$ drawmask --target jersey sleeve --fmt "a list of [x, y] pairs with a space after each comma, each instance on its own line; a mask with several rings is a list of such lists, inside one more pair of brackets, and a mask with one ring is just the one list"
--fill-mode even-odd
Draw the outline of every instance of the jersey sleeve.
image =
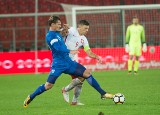
[[130, 26], [127, 27], [126, 35], [126, 39], [125, 43], [128, 44], [130, 39]]
[[145, 34], [144, 27], [142, 27], [141, 40], [142, 44], [143, 43], [147, 42], [145, 40]]
[[86, 51], [90, 49], [88, 41], [86, 37], [84, 35], [84, 39], [82, 40], [84, 40], [83, 45], [84, 51]]
[[72, 27], [71, 27], [68, 29], [69, 33], [72, 33], [76, 30]]
[[52, 47], [58, 51], [68, 53], [71, 51], [67, 49], [67, 48], [60, 45], [58, 38], [54, 37], [52, 40], [51, 35], [49, 41], [49, 42], [51, 46]]

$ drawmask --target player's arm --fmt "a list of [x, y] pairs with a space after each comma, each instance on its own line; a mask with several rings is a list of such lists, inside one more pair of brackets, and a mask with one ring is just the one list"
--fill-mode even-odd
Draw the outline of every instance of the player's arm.
[[129, 44], [130, 36], [130, 27], [128, 26], [126, 33], [126, 38], [125, 43], [128, 44]]
[[59, 43], [57, 38], [53, 39], [50, 41], [51, 46], [58, 51], [66, 53], [76, 54], [80, 52], [77, 50], [69, 50], [65, 47], [62, 47]]
[[142, 44], [145, 43], [146, 43], [145, 38], [145, 32], [143, 27], [141, 35], [141, 40]]
[[67, 49], [68, 48], [62, 47], [61, 46], [57, 38], [55, 38], [51, 40], [50, 43], [51, 46], [58, 51], [63, 52], [69, 53], [71, 51]]
[[141, 37], [141, 41], [143, 45], [142, 49], [144, 53], [145, 52], [147, 51], [147, 47], [145, 39], [145, 32], [143, 26], [142, 28]]
[[130, 38], [130, 30], [129, 25], [126, 32], [126, 37], [125, 44], [126, 42], [125, 48], [125, 50], [128, 54], [129, 50], [129, 46], [128, 46]]
[[94, 53], [92, 51], [89, 47], [90, 46], [86, 46], [85, 45], [84, 50], [87, 54], [89, 57], [97, 59], [99, 63], [102, 63], [102, 61], [100, 57]]

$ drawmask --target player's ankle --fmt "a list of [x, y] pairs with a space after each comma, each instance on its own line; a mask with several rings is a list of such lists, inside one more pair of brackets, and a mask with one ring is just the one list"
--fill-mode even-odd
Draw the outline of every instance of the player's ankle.
[[134, 74], [137, 74], [139, 72], [135, 71], [134, 70]]

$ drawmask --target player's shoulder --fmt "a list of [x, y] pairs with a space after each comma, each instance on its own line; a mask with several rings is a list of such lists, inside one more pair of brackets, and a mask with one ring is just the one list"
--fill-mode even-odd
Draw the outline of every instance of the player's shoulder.
[[56, 34], [56, 32], [52, 31], [48, 31], [46, 35], [47, 36], [55, 36]]
[[50, 39], [53, 35], [54, 37], [54, 32], [50, 31], [48, 31], [46, 35], [46, 39]]
[[68, 31], [73, 33], [77, 31], [76, 28], [72, 27], [71, 27], [68, 29], [70, 30]]
[[133, 27], [133, 24], [129, 24], [131, 25], [128, 25], [128, 29], [129, 28]]
[[141, 28], [144, 28], [143, 25], [139, 24], [138, 26]]
[[89, 45], [88, 38], [87, 40], [86, 35], [85, 37], [84, 35], [80, 37], [81, 39], [82, 44], [85, 45]]
[[53, 31], [48, 31], [46, 35], [46, 39], [50, 40], [55, 39], [57, 39], [57, 37], [61, 38], [57, 35], [60, 35]]
[[82, 35], [84, 36], [81, 36], [81, 39], [86, 40], [88, 41], [86, 36]]

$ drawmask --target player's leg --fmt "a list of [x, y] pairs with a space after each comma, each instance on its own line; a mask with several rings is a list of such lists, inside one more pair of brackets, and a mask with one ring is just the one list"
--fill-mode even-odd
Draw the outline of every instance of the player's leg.
[[98, 82], [94, 78], [91, 74], [90, 70], [88, 70], [82, 65], [76, 62], [73, 62], [71, 67], [70, 65], [69, 71], [68, 69], [67, 73], [72, 74], [76, 76], [79, 76], [85, 78], [89, 84], [93, 87], [100, 93], [102, 97], [109, 98], [113, 98], [113, 95], [105, 92], [100, 86]]
[[129, 55], [128, 66], [128, 74], [131, 74], [132, 70], [133, 62], [133, 55]]
[[[77, 78], [76, 77], [73, 79], [72, 79], [71, 83], [65, 87], [62, 88], [62, 93], [65, 101], [69, 103], [69, 91], [73, 89], [76, 85], [80, 84], [82, 82]], [[73, 76], [71, 76], [72, 78], [73, 78]]]
[[101, 95], [101, 97], [102, 99], [107, 98], [113, 98], [113, 94], [108, 93], [101, 88], [99, 84], [96, 80], [92, 75], [89, 70], [85, 70], [83, 74], [83, 77], [86, 78], [87, 82], [98, 91]]
[[128, 74], [130, 74], [132, 72], [133, 60], [132, 60], [135, 53], [135, 51], [134, 47], [130, 46], [129, 50], [130, 48], [129, 53], [128, 67]]
[[84, 105], [84, 104], [80, 102], [79, 97], [82, 90], [83, 81], [86, 80], [84, 78], [80, 77], [77, 78], [82, 82], [80, 83], [79, 84], [75, 86], [74, 91], [73, 99], [72, 100], [71, 104], [74, 105]]
[[75, 91], [73, 96], [73, 100], [79, 99], [78, 98], [80, 94], [81, 88], [84, 80], [85, 79], [80, 77], [78, 78], [75, 76], [71, 75], [72, 79], [71, 83], [65, 87], [63, 88], [62, 89], [63, 96], [65, 101], [69, 103], [69, 95], [68, 91], [69, 91], [74, 88], [75, 88], [74, 91]]
[[71, 83], [65, 87], [64, 88], [66, 92], [70, 91], [71, 90], [76, 86], [80, 84], [84, 81], [84, 78], [77, 77], [73, 75], [71, 75], [72, 79]]
[[137, 74], [139, 66], [139, 56], [141, 56], [142, 52], [140, 49], [141, 49], [141, 46], [140, 46], [136, 48], [136, 53], [135, 51], [136, 59], [134, 65], [134, 74]]
[[26, 108], [33, 99], [37, 96], [41, 94], [47, 90], [51, 89], [53, 85], [53, 84], [46, 82], [46, 83], [39, 86], [32, 94], [28, 95], [28, 96], [24, 102], [24, 107]]
[[24, 102], [24, 107], [26, 108], [33, 99], [37, 96], [50, 89], [54, 86], [53, 85], [58, 77], [60, 76], [61, 72], [58, 71], [56, 72], [51, 71], [48, 78], [46, 83], [39, 86], [32, 94], [28, 95], [28, 96]]
[[136, 56], [136, 59], [134, 63], [134, 74], [137, 74], [139, 66], [139, 56]]
[[80, 85], [75, 86], [74, 90], [74, 94], [72, 100], [71, 105], [84, 105], [84, 104], [80, 102], [79, 97], [82, 90], [82, 84], [78, 84]]

